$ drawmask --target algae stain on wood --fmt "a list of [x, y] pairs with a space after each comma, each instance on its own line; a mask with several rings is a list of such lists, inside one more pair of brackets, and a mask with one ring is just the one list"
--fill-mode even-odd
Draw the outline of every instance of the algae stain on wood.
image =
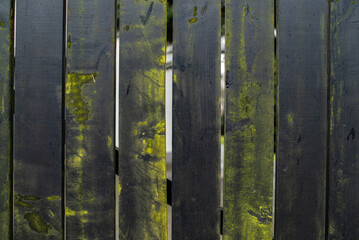
[[119, 226], [119, 239], [167, 239], [166, 173], [165, 126], [165, 85], [166, 41], [165, 29], [166, 25], [166, 1], [137, 1], [125, 0], [120, 3], [120, 36], [121, 40], [120, 57], [120, 87], [119, 97], [120, 101], [119, 142]]
[[357, 164], [358, 154], [355, 131], [359, 117], [358, 112], [358, 103], [357, 66], [359, 62], [358, 54], [356, 47], [359, 32], [356, 27], [359, 16], [359, 8], [355, 3], [348, 0], [331, 2], [330, 38], [331, 40], [330, 47], [331, 66], [330, 85], [331, 120], [330, 127], [330, 162], [329, 166], [330, 172], [329, 190], [330, 197], [328, 218], [329, 222], [328, 239], [358, 239], [359, 235], [357, 228], [359, 223], [357, 219], [359, 209], [357, 204], [358, 194], [354, 190], [359, 186], [358, 175], [359, 169]]
[[90, 119], [90, 101], [83, 96], [83, 88], [88, 84], [96, 81], [95, 79], [98, 73], [85, 74], [79, 73], [69, 73], [67, 75], [66, 88], [67, 106], [70, 110], [75, 116], [78, 123], [83, 124]]
[[67, 174], [71, 174], [72, 184], [67, 184], [67, 192], [71, 194], [74, 199], [76, 199], [76, 203], [72, 202], [72, 206], [74, 209], [72, 210], [67, 207], [65, 213], [66, 217], [75, 218], [77, 223], [81, 226], [77, 229], [82, 232], [82, 236], [85, 236], [84, 225], [88, 220], [88, 211], [83, 209], [83, 203], [88, 200], [84, 194], [83, 183], [84, 171], [84, 167], [83, 163], [86, 159], [87, 154], [86, 149], [84, 135], [89, 129], [87, 121], [91, 120], [91, 100], [84, 92], [87, 85], [95, 83], [99, 73], [84, 73], [74, 72], [67, 74], [66, 89], [66, 106], [69, 112], [73, 114], [74, 119], [77, 124], [69, 127], [74, 134], [72, 135], [77, 141], [75, 153], [68, 154], [67, 169]]
[[197, 22], [198, 18], [197, 17], [197, 6], [194, 7], [193, 17], [187, 21], [192, 24], [193, 23]]
[[24, 217], [27, 221], [31, 229], [39, 233], [48, 234], [49, 232], [49, 230], [53, 229], [51, 226], [44, 221], [39, 212], [29, 212], [24, 214]]
[[273, 1], [242, 2], [235, 0], [226, 0], [226, 62], [226, 79], [227, 85], [226, 96], [225, 164], [224, 189], [224, 239], [270, 239], [272, 235], [273, 155], [274, 141], [273, 137], [274, 97], [274, 73], [273, 64], [274, 60], [273, 39], [273, 33], [268, 29], [273, 29]]

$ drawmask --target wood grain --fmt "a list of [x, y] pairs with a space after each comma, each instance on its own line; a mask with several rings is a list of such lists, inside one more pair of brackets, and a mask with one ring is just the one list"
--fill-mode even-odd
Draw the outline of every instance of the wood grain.
[[41, 0], [35, 1], [26, 0], [17, 2], [16, 11], [16, 57], [15, 80], [15, 110], [14, 135], [14, 239], [62, 239], [62, 234], [62, 145], [62, 116], [63, 44], [63, 2], [54, 0]]
[[277, 61], [278, 77], [278, 125], [277, 166], [275, 236], [277, 240], [286, 239], [325, 239], [326, 183], [327, 151], [327, 130], [328, 126], [327, 111], [327, 90], [328, 86], [327, 71], [327, 50], [328, 2], [323, 0], [319, 1], [304, 0], [300, 2], [291, 0], [277, 0], [278, 44]]
[[68, 0], [67, 48], [66, 89], [66, 177], [65, 183], [66, 187], [66, 239], [114, 239], [115, 235], [115, 151], [115, 65], [115, 1], [79, 0]]
[[359, 213], [359, 194], [356, 190], [359, 186], [359, 166], [357, 162], [359, 159], [359, 154], [358, 142], [356, 134], [358, 127], [359, 116], [358, 111], [359, 98], [358, 97], [359, 87], [357, 79], [358, 74], [359, 54], [358, 40], [359, 34], [358, 26], [359, 16], [359, 4], [355, 1], [333, 1], [331, 4], [331, 17], [330, 34], [331, 44], [330, 55], [331, 59], [330, 90], [330, 101], [331, 105], [330, 114], [330, 169], [329, 174], [330, 178], [329, 195], [329, 230], [328, 228], [329, 239], [339, 239], [353, 240], [359, 238], [359, 221], [357, 217]]
[[165, 75], [166, 53], [166, 1], [142, 1], [122, 0], [120, 4], [120, 22], [119, 97], [119, 223], [119, 239], [167, 239], [166, 153], [165, 120]]
[[0, 180], [0, 239], [9, 239], [12, 235], [12, 203], [12, 133], [12, 104], [11, 100], [12, 96], [13, 80], [13, 53], [14, 55], [13, 40], [14, 35], [13, 26], [13, 1], [9, 0], [0, 2], [0, 102]]
[[260, 0], [250, 1], [226, 0], [226, 7], [226, 95], [225, 148], [224, 201], [224, 239], [271, 239], [272, 235], [273, 184], [274, 126], [274, 39], [273, 33], [274, 23], [274, 1], [264, 1]]
[[172, 239], [219, 239], [220, 224], [219, 191], [220, 135], [220, 23], [220, 2], [213, 0], [205, 1], [199, 0], [195, 1], [184, 0], [182, 1], [174, 1], [173, 10], [173, 29], [174, 33], [173, 54], [173, 158], [172, 197]]

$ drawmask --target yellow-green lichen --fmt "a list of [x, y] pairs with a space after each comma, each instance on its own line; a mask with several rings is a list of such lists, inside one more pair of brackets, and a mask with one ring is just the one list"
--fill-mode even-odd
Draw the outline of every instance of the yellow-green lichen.
[[198, 9], [196, 5], [194, 8], [194, 9], [193, 17], [187, 21], [192, 24], [196, 22], [198, 20], [197, 15], [197, 9]]
[[16, 194], [15, 196], [15, 200], [14, 202], [15, 206], [23, 208], [27, 208], [32, 209], [34, 208], [33, 204], [31, 204], [25, 201], [38, 201], [42, 198], [36, 196], [30, 195], [24, 195]]
[[68, 73], [67, 76], [66, 87], [66, 91], [67, 107], [71, 109], [72, 113], [76, 116], [76, 121], [83, 124], [90, 119], [89, 102], [84, 98], [83, 93], [83, 89], [85, 85], [97, 81], [95, 80], [97, 73], [84, 74], [80, 73]]
[[38, 212], [29, 212], [24, 215], [24, 217], [27, 221], [31, 229], [39, 233], [48, 234], [50, 229], [52, 229], [51, 225], [46, 223]]
[[243, 75], [246, 73], [247, 69], [246, 57], [245, 53], [246, 49], [245, 38], [245, 23], [246, 9], [247, 8], [243, 7], [241, 17], [241, 25], [240, 32], [241, 30], [240, 39], [240, 47], [239, 60], [240, 64], [241, 72]]
[[[226, 120], [225, 151], [226, 161], [225, 165], [224, 194], [224, 239], [268, 239], [272, 236], [273, 160], [273, 134], [274, 130], [272, 122], [274, 115], [273, 74], [271, 77], [273, 66], [274, 52], [267, 50], [258, 54], [256, 49], [266, 49], [271, 46], [272, 36], [263, 31], [261, 27], [273, 28], [273, 9], [259, 7], [255, 4], [250, 8], [250, 2], [235, 3], [230, 0], [226, 0], [226, 25], [226, 79], [227, 83], [226, 98]], [[253, 16], [260, 16], [264, 19], [259, 21]]]
[[166, 5], [167, 4], [167, 0], [159, 0], [159, 1], [161, 4]]
[[288, 114], [288, 122], [289, 126], [292, 126], [293, 124], [293, 118], [291, 114]]
[[83, 211], [85, 210], [79, 211], [70, 210], [69, 208], [66, 208], [65, 211], [65, 215], [68, 216], [74, 216], [78, 215], [80, 216], [87, 215], [88, 213], [88, 211]]
[[61, 200], [61, 196], [49, 196], [47, 199], [51, 201], [57, 200]]

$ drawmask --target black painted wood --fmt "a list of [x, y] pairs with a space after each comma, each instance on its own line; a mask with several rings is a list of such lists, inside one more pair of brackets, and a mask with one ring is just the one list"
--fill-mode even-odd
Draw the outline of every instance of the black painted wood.
[[62, 239], [62, 209], [61, 205], [62, 187], [62, 97], [63, 25], [63, 2], [55, 0], [39, 0], [35, 1], [26, 0], [17, 2], [16, 36], [15, 101], [14, 153], [14, 239]]
[[11, 224], [12, 192], [12, 168], [12, 154], [11, 156], [12, 148], [12, 123], [11, 94], [13, 83], [13, 36], [13, 1], [9, 0], [0, 2], [0, 80], [0, 239], [8, 239], [12, 236], [11, 231], [12, 222]]
[[115, 1], [98, 1], [68, 0], [67, 52], [66, 85], [66, 201], [66, 239], [115, 239], [115, 213], [114, 209], [115, 179], [115, 122], [115, 33]]
[[144, 1], [122, 0], [120, 4], [120, 15], [119, 96], [119, 216], [119, 239], [167, 239], [167, 206], [166, 177], [165, 96], [166, 33], [166, 0]]
[[220, 225], [219, 187], [220, 139], [220, 2], [213, 0], [205, 1], [199, 0], [195, 1], [186, 0], [182, 1], [174, 1], [173, 12], [173, 28], [174, 32], [173, 59], [174, 74], [173, 79], [173, 156], [172, 209], [173, 213], [172, 228], [172, 239], [219, 239]]
[[359, 239], [359, 192], [355, 190], [359, 187], [359, 167], [358, 163], [359, 157], [359, 151], [357, 133], [359, 127], [358, 123], [359, 119], [359, 94], [358, 76], [359, 70], [359, 49], [358, 45], [359, 31], [358, 27], [359, 15], [359, 2], [345, 0], [343, 1], [333, 1], [331, 4], [331, 24], [330, 29], [331, 49], [330, 53], [331, 59], [331, 83], [330, 100], [331, 106], [330, 115], [331, 119], [330, 126], [330, 170], [329, 174], [330, 178], [329, 213], [329, 239], [343, 239], [350, 240]]
[[327, 81], [327, 41], [328, 1], [315, 1], [305, 0], [300, 2], [291, 0], [277, 0], [278, 47], [277, 58], [278, 80], [278, 126], [277, 165], [275, 236], [277, 240], [288, 239], [294, 240], [311, 239], [325, 239], [326, 181], [327, 143]]
[[274, 38], [273, 34], [274, 22], [274, 1], [260, 0], [254, 1], [232, 0], [226, 0], [226, 7], [226, 126], [224, 188], [224, 239], [270, 239], [272, 235], [273, 183], [274, 135]]

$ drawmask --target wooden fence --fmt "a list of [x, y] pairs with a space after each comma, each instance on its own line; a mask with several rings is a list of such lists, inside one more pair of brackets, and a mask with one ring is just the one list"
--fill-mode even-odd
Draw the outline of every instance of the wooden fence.
[[[359, 239], [359, 162], [359, 147], [356, 132], [359, 127], [359, 3], [354, 0], [275, 0], [226, 0], [225, 5], [225, 132], [223, 213], [220, 205], [221, 87], [220, 73], [221, 0], [173, 0], [173, 121], [172, 182], [166, 180], [166, 145], [165, 100], [167, 0], [119, 0], [117, 9], [116, 0], [0, 0], [0, 239], [72, 239], [106, 240], [111, 239], [167, 239], [167, 203], [172, 205], [172, 239], [224, 239], [275, 239], [280, 240]], [[118, 97], [118, 151], [115, 150], [115, 98]], [[116, 62], [116, 33], [120, 39], [119, 58]], [[119, 70], [119, 85], [115, 80], [117, 66]]]

